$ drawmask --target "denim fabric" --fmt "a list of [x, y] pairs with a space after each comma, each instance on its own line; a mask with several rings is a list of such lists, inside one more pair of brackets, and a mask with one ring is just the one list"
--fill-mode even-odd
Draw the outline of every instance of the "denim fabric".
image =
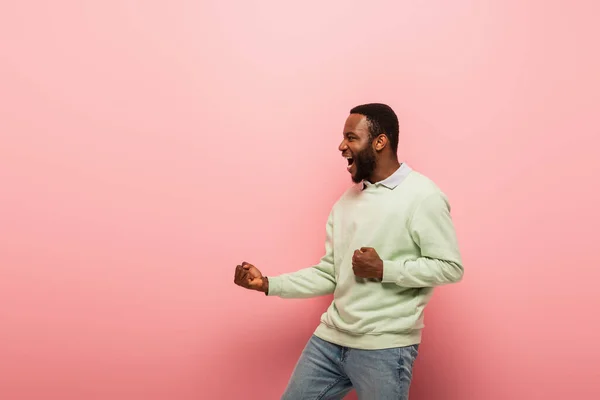
[[344, 347], [323, 340], [313, 335], [302, 353], [281, 400], [326, 400], [343, 399], [354, 387], [360, 400], [408, 400], [409, 389], [412, 378], [412, 368], [418, 353], [418, 345], [378, 350], [363, 350]]

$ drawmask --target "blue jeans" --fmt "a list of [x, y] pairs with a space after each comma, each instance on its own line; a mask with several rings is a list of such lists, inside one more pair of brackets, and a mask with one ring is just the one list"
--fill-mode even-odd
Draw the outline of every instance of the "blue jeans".
[[313, 335], [304, 349], [281, 400], [332, 400], [343, 399], [354, 387], [360, 400], [408, 400], [409, 389], [412, 378], [412, 368], [418, 353], [418, 345], [380, 350], [363, 350], [344, 347], [325, 341]]

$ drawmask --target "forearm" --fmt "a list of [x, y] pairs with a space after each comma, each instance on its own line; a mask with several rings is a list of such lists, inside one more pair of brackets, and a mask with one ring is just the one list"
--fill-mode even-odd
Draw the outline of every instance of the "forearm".
[[413, 260], [402, 262], [388, 261], [384, 260], [383, 275], [382, 282], [389, 283], [394, 283], [403, 287], [430, 287], [459, 282], [463, 276], [463, 267], [460, 260], [445, 260], [433, 258], [421, 257]]
[[284, 298], [307, 298], [320, 296], [330, 294], [335, 290], [335, 278], [329, 267], [316, 266], [314, 267], [306, 268], [292, 273], [288, 273], [276, 276], [272, 276], [268, 277], [265, 292], [269, 296], [276, 296]]

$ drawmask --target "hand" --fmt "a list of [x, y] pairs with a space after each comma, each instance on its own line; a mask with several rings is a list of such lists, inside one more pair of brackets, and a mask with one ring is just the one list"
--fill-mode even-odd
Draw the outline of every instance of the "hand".
[[363, 247], [360, 249], [355, 251], [352, 259], [352, 263], [354, 274], [358, 277], [365, 278], [383, 279], [383, 262], [377, 253], [375, 249], [368, 247]]
[[237, 265], [235, 270], [234, 283], [237, 285], [248, 289], [266, 292], [268, 289], [268, 281], [255, 266], [244, 261], [241, 265]]

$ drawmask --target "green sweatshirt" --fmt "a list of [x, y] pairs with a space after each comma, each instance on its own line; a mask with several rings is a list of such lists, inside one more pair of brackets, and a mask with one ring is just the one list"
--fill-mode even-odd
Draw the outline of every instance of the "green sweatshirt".
[[[424, 309], [431, 297], [434, 286], [461, 281], [463, 274], [463, 267], [446, 195], [429, 179], [403, 164], [394, 174], [385, 180], [374, 184], [366, 182], [352, 187], [344, 193], [331, 209], [326, 226], [325, 254], [317, 265], [291, 273], [270, 277], [268, 295], [286, 298], [305, 298], [333, 294], [333, 301], [321, 319], [314, 335], [342, 346], [361, 349], [380, 349], [405, 346], [420, 343]], [[383, 261], [383, 279], [365, 279], [354, 276], [352, 266], [352, 257], [355, 250], [363, 247], [373, 247]]]

